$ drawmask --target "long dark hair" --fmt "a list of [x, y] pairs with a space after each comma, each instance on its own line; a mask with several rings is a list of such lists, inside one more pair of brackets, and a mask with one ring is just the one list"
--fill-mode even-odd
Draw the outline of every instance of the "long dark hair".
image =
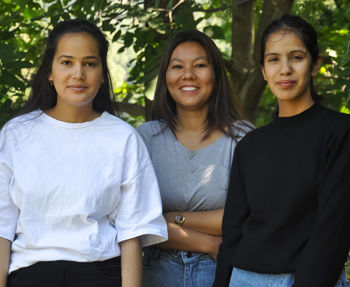
[[37, 72], [34, 76], [32, 82], [32, 91], [30, 97], [21, 110], [19, 114], [24, 114], [39, 109], [44, 111], [54, 107], [57, 101], [57, 94], [55, 88], [50, 84], [48, 79], [52, 69], [52, 64], [59, 40], [64, 35], [70, 33], [87, 33], [95, 39], [97, 44], [101, 60], [104, 80], [96, 96], [93, 101], [93, 108], [95, 111], [100, 113], [106, 111], [113, 114], [116, 110], [115, 105], [112, 99], [112, 88], [110, 76], [107, 64], [108, 41], [106, 39], [104, 35], [96, 25], [86, 20], [77, 19], [59, 22], [50, 33], [47, 39], [46, 49], [42, 58], [41, 64]]
[[[267, 28], [264, 31], [261, 42], [261, 49], [260, 62], [261, 66], [264, 66], [264, 57], [265, 53], [266, 43], [270, 35], [278, 31], [290, 31], [294, 33], [298, 36], [305, 46], [309, 52], [311, 56], [311, 69], [315, 66], [318, 60], [319, 56], [319, 48], [318, 44], [317, 33], [313, 26], [306, 21], [302, 18], [298, 16], [286, 14], [271, 22]], [[311, 95], [314, 102], [318, 103], [322, 101], [322, 96], [318, 95], [314, 86], [312, 75], [310, 82], [311, 91]]]
[[177, 117], [176, 104], [169, 93], [166, 82], [166, 74], [171, 57], [174, 50], [179, 44], [186, 42], [197, 42], [205, 49], [209, 62], [213, 69], [214, 87], [209, 102], [206, 127], [205, 127], [203, 139], [207, 138], [214, 130], [218, 129], [234, 139], [237, 139], [239, 132], [239, 128], [233, 128], [234, 122], [242, 118], [242, 114], [241, 109], [232, 97], [233, 94], [228, 80], [220, 52], [212, 39], [205, 34], [197, 30], [187, 30], [179, 33], [171, 40], [163, 56], [158, 77], [152, 109], [152, 115], [153, 119], [163, 121], [175, 134], [177, 122]]

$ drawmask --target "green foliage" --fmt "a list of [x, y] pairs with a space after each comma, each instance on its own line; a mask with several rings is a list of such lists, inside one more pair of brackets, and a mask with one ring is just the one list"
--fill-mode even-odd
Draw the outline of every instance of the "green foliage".
[[[294, 5], [294, 13], [304, 18], [314, 26], [318, 33], [321, 54], [323, 61], [319, 74], [315, 80], [315, 85], [319, 94], [323, 96], [323, 103], [332, 108], [344, 112], [349, 113], [350, 103], [350, 12], [350, 6], [345, 3], [347, 1], [309, 1], [297, 0]], [[273, 117], [273, 113], [276, 109], [276, 101], [270, 91], [266, 89], [259, 103], [259, 111], [256, 125], [260, 126], [270, 121]]]
[[323, 60], [323, 64], [320, 70], [320, 74], [316, 81], [317, 91], [324, 96], [324, 102], [328, 105], [338, 110], [344, 106], [350, 108], [350, 55], [350, 6], [345, 3], [348, 1], [297, 1], [295, 7], [297, 14], [305, 18], [312, 23], [318, 33], [321, 53]]
[[80, 17], [93, 21], [98, 18], [107, 6], [108, 2], [104, 0], [94, 1], [93, 4], [89, 1], [77, 0], [73, 2], [65, 0], [61, 1], [45, 0], [41, 1], [27, 0], [19, 0], [13, 1], [1, 0], [0, 5], [0, 44], [0, 125], [16, 113], [28, 95], [28, 88], [30, 85], [30, 77], [40, 63], [40, 59], [45, 45], [45, 39], [49, 29], [59, 21], [63, 19], [68, 19], [74, 17]]
[[[117, 101], [144, 105], [146, 94], [150, 92], [152, 82], [156, 77], [163, 52], [170, 38], [180, 30], [198, 27], [219, 43], [226, 43], [226, 47], [230, 47], [231, 39], [231, 30], [232, 4], [232, 0], [172, 1], [128, 1], [98, 0], [94, 1], [84, 0], [0, 0], [0, 80], [0, 125], [15, 113], [29, 94], [30, 77], [40, 62], [48, 30], [60, 20], [78, 17], [95, 22], [121, 48], [111, 53], [122, 53], [132, 46], [136, 56], [128, 64], [129, 71], [128, 78], [125, 83], [119, 83], [115, 93]], [[346, 4], [346, 0], [309, 1], [295, 0], [294, 12], [311, 22], [318, 30], [324, 62], [316, 82], [318, 90], [324, 96], [326, 104], [344, 112], [350, 105], [350, 89], [349, 85], [350, 69], [350, 6]], [[267, 88], [260, 101], [257, 125], [262, 125], [271, 120], [276, 103]], [[254, 6], [255, 15], [254, 24], [256, 30], [263, 5], [264, 0], [256, 0]], [[229, 64], [231, 55], [229, 48], [224, 48], [223, 56]], [[139, 119], [128, 115], [128, 121], [137, 123]]]

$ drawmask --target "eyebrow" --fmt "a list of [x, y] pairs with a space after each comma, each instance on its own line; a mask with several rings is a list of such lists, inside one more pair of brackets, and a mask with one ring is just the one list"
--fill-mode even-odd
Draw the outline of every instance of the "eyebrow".
[[[300, 52], [304, 54], [306, 54], [306, 51], [299, 49], [295, 49], [297, 50], [293, 50], [288, 53], [288, 54], [297, 53], [295, 52]], [[280, 55], [278, 54], [280, 53], [273, 52], [265, 54], [264, 58], [266, 58], [268, 56]]]
[[[63, 55], [65, 54], [61, 55], [56, 59], [65, 58], [73, 58], [75, 57], [68, 55]], [[94, 59], [99, 60], [99, 58], [95, 56], [87, 56], [83, 58], [86, 59]]]
[[[203, 59], [209, 61], [208, 57], [204, 56], [201, 56], [196, 58], [193, 60], [198, 60]], [[178, 58], [174, 58], [170, 60], [170, 62], [177, 61], [183, 62], [183, 60]]]

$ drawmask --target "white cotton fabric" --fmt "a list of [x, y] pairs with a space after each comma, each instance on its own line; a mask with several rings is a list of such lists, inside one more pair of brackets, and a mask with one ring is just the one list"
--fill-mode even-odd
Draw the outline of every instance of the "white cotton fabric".
[[20, 268], [29, 266], [40, 261], [66, 260], [80, 262], [103, 261], [120, 255], [119, 242], [139, 236], [143, 247], [167, 240], [166, 224], [162, 214], [162, 209], [157, 180], [145, 146], [141, 139], [132, 127], [118, 118], [105, 112], [98, 118], [90, 122], [78, 123], [69, 123], [58, 121], [39, 110], [11, 120], [1, 131], [0, 140], [0, 236], [12, 241], [11, 255], [9, 273]]

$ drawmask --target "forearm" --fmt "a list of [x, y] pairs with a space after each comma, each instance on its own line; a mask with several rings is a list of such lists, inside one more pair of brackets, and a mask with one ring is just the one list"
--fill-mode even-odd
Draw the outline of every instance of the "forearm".
[[8, 272], [10, 255], [10, 250], [11, 242], [8, 240], [1, 237], [0, 238], [0, 287], [6, 287], [7, 276]]
[[163, 248], [165, 248], [206, 253], [210, 255], [212, 258], [216, 259], [217, 254], [219, 246], [222, 240], [221, 236], [216, 236], [204, 233], [199, 232], [185, 227], [179, 226], [174, 223], [167, 222], [168, 232], [168, 240], [158, 245]]
[[121, 242], [120, 244], [121, 248], [121, 269], [122, 283], [122, 287], [141, 287], [141, 280], [142, 268], [141, 261], [142, 263], [140, 241], [138, 237]]
[[187, 211], [183, 212], [177, 211], [168, 212], [164, 214], [165, 219], [169, 222], [174, 222], [175, 216], [179, 214], [183, 214], [186, 219], [182, 226], [186, 228], [194, 230], [202, 233], [206, 233], [211, 235], [222, 236], [222, 227], [223, 209], [216, 209], [218, 210], [198, 211], [192, 211], [194, 212]]

